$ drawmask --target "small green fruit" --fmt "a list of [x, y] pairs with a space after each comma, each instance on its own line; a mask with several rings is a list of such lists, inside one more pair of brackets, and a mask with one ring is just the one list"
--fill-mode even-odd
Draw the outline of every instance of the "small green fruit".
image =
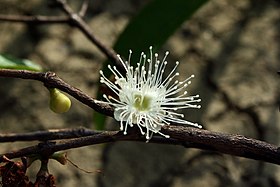
[[50, 101], [49, 105], [51, 110], [56, 113], [62, 113], [66, 112], [70, 109], [71, 105], [71, 101], [65, 94], [61, 93], [58, 89], [54, 88], [50, 88], [49, 90], [50, 94]]
[[53, 156], [52, 154], [50, 158], [55, 160], [62, 164], [62, 165], [66, 165], [67, 163], [67, 159], [68, 161], [67, 157], [67, 153], [65, 152], [57, 152], [53, 154]]

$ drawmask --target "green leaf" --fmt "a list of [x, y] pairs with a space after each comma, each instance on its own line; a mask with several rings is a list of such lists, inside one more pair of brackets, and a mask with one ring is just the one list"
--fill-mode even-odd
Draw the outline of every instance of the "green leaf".
[[139, 58], [142, 51], [148, 51], [149, 46], [153, 46], [154, 49], [160, 48], [169, 37], [181, 26], [183, 22], [190, 18], [196, 10], [208, 0], [176, 0], [172, 1], [168, 0], [154, 0], [149, 4], [145, 7], [142, 10], [136, 17], [132, 19], [123, 32], [119, 37], [114, 47], [118, 54], [122, 56], [126, 57], [129, 49], [133, 49], [133, 55]]
[[25, 59], [18, 59], [14, 57], [7, 55], [0, 55], [0, 69], [10, 69], [25, 70], [38, 71], [42, 71], [42, 67], [40, 65], [36, 64], [29, 60]]
[[[167, 39], [181, 26], [183, 22], [190, 18], [207, 0], [176, 0], [172, 1], [168, 0], [154, 0], [146, 5], [138, 15], [132, 19], [120, 36], [115, 44], [114, 48], [118, 54], [119, 54], [123, 57], [127, 57], [129, 48], [133, 50], [133, 57], [137, 59], [139, 58], [142, 51], [148, 51], [149, 46], [153, 46], [154, 51], [162, 46]], [[104, 129], [105, 116], [98, 115], [94, 115], [94, 123], [98, 129]], [[109, 61], [104, 62], [103, 70], [104, 74], [109, 77], [111, 74], [107, 67]], [[98, 91], [97, 97], [101, 99], [102, 94]], [[136, 64], [138, 60], [132, 61], [131, 64]]]

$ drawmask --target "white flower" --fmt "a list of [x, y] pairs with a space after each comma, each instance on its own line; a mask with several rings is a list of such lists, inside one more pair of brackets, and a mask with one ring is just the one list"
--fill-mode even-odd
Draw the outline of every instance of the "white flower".
[[107, 102], [115, 108], [114, 116], [117, 121], [120, 121], [120, 130], [124, 130], [124, 134], [127, 134], [127, 127], [136, 124], [139, 128], [142, 134], [146, 136], [147, 141], [152, 137], [153, 133], [157, 133], [169, 139], [169, 135], [166, 135], [160, 132], [162, 126], [172, 123], [177, 123], [195, 126], [196, 127], [201, 128], [201, 126], [196, 123], [189, 122], [183, 119], [184, 115], [177, 112], [178, 109], [191, 108], [200, 108], [200, 106], [193, 103], [200, 102], [199, 95], [191, 96], [186, 96], [187, 92], [183, 90], [192, 82], [189, 80], [195, 76], [192, 75], [183, 81], [174, 80], [180, 73], [174, 73], [179, 64], [178, 60], [175, 66], [167, 76], [166, 78], [162, 78], [167, 64], [166, 58], [170, 52], [166, 52], [162, 61], [158, 60], [158, 55], [156, 52], [153, 56], [152, 47], [150, 47], [150, 58], [147, 59], [146, 55], [142, 51], [139, 62], [135, 68], [130, 65], [132, 51], [130, 49], [128, 61], [123, 61], [119, 54], [118, 57], [126, 72], [126, 75], [122, 75], [115, 66], [111, 67], [109, 64], [108, 67], [115, 77], [115, 81], [114, 83], [104, 76], [103, 72], [100, 70], [101, 77], [99, 82], [106, 84], [119, 98], [114, 98], [110, 96], [103, 95]]

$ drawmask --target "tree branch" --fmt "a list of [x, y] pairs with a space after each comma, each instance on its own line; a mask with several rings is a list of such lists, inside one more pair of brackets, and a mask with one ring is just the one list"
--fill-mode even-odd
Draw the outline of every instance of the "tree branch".
[[89, 2], [89, 0], [84, 0], [82, 4], [81, 8], [79, 12], [79, 16], [84, 17], [88, 8]]
[[0, 21], [19, 22], [34, 23], [38, 24], [57, 23], [66, 23], [72, 26], [79, 28], [79, 29], [93, 44], [97, 46], [97, 47], [107, 58], [116, 63], [116, 66], [122, 71], [123, 67], [119, 61], [115, 51], [111, 48], [108, 47], [96, 38], [88, 24], [84, 21], [82, 17], [84, 16], [87, 10], [88, 6], [88, 0], [84, 0], [80, 9], [79, 13], [75, 13], [65, 0], [55, 0], [56, 2], [61, 8], [68, 16], [67, 17], [53, 16], [39, 16], [41, 15], [34, 16], [12, 15], [0, 15]]
[[[162, 127], [162, 132], [171, 135], [169, 139], [162, 137], [155, 136], [149, 141], [153, 143], [181, 145], [187, 148], [196, 148], [204, 150], [216, 151], [222, 153], [243, 157], [258, 160], [272, 163], [280, 165], [280, 151], [278, 147], [268, 143], [239, 135], [235, 135], [216, 132], [189, 127], [175, 126], [171, 125]], [[29, 147], [15, 151], [6, 153], [1, 155], [0, 161], [3, 161], [3, 156], [9, 157], [9, 159], [36, 154], [50, 155], [55, 152], [70, 149], [86, 146], [104, 143], [120, 141], [138, 141], [142, 142], [146, 141], [145, 137], [140, 134], [138, 128], [130, 128], [127, 136], [122, 134], [124, 133], [120, 131], [108, 131], [96, 132], [92, 131], [93, 135], [62, 141], [41, 143], [38, 145]]]
[[40, 131], [24, 133], [0, 133], [0, 141], [1, 143], [6, 142], [25, 141], [45, 141], [63, 139], [68, 139], [82, 137], [98, 134], [99, 133], [98, 131], [94, 131], [90, 129], [87, 129], [83, 127], [78, 127], [80, 128], [68, 129], [53, 129], [44, 131]]
[[20, 23], [21, 22], [33, 23], [40, 24], [57, 23], [69, 23], [71, 19], [69, 17], [61, 16], [46, 16], [36, 15], [31, 16], [17, 15], [0, 15], [0, 21], [16, 22]]
[[196, 148], [209, 150], [216, 151], [227, 154], [264, 161], [280, 165], [280, 148], [276, 146], [263, 141], [261, 141], [240, 135], [236, 135], [217, 132], [213, 132], [206, 130], [199, 129], [187, 127], [177, 126], [170, 126], [166, 127], [163, 127], [161, 131], [165, 134], [169, 134], [173, 138], [179, 141], [185, 142], [186, 147], [192, 147]]
[[[71, 8], [66, 2], [66, 0], [56, 0], [56, 1], [61, 7], [64, 12], [71, 18], [72, 24], [80, 29], [90, 41], [98, 47], [109, 59], [113, 61], [117, 64], [120, 65], [120, 63], [116, 53], [114, 50], [106, 46], [100, 41], [96, 38], [88, 24], [84, 21], [80, 15], [74, 12]], [[121, 68], [123, 67], [121, 66], [120, 66]]]
[[[155, 137], [149, 142], [168, 144], [182, 145], [191, 148], [196, 148], [215, 151], [222, 153], [249, 158], [268, 162], [278, 164], [280, 165], [280, 152], [278, 147], [261, 141], [245, 137], [241, 135], [233, 135], [186, 127], [178, 126], [165, 126], [161, 129], [162, 133], [170, 135], [171, 139], [167, 139], [160, 137]], [[88, 131], [84, 134], [81, 134], [86, 137], [75, 138], [75, 132], [74, 135], [69, 131], [62, 135], [58, 132], [53, 134], [50, 138], [47, 138], [47, 134], [52, 132], [45, 132], [45, 137], [39, 138], [39, 140], [50, 140], [62, 138], [73, 138], [75, 139], [59, 142], [55, 144], [48, 145], [47, 149], [39, 146], [28, 147], [18, 151], [4, 154], [7, 158], [12, 158], [24, 156], [32, 154], [39, 154], [48, 151], [53, 152], [80, 147], [85, 146], [103, 143], [126, 140], [135, 141], [146, 141], [146, 139], [139, 134], [139, 131], [132, 128], [133, 132], [128, 135], [124, 136], [118, 131], [106, 131], [102, 132]], [[37, 80], [43, 82], [46, 87], [52, 87], [57, 88], [67, 93], [88, 106], [101, 113], [109, 116], [113, 116], [113, 108], [108, 105], [96, 100], [82, 92], [82, 91], [66, 83], [52, 72], [36, 72], [24, 70], [14, 70], [0, 69], [0, 77], [8, 77]], [[33, 138], [39, 134], [37, 131], [32, 139], [30, 134], [24, 134], [26, 140], [35, 139]], [[10, 138], [16, 140], [15, 137], [12, 138], [8, 136], [6, 137], [2, 136], [2, 141], [6, 141]], [[23, 138], [23, 135], [17, 139]]]
[[0, 69], [0, 77], [10, 77], [15, 78], [28, 79], [35, 80], [43, 82], [46, 87], [49, 88], [57, 88], [67, 93], [75, 98], [79, 101], [83, 103], [96, 111], [108, 116], [113, 116], [113, 108], [107, 104], [106, 104], [95, 99], [84, 93], [80, 90], [72, 86], [65, 82], [54, 73], [52, 72], [37, 72], [25, 70], [16, 70], [4, 69]]

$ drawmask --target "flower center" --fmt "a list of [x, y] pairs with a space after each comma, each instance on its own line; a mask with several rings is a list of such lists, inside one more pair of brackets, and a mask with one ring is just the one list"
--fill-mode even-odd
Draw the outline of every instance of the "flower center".
[[139, 111], [146, 111], [150, 109], [151, 101], [151, 97], [145, 96], [143, 96], [139, 94], [135, 94], [134, 97], [134, 102], [133, 106]]

